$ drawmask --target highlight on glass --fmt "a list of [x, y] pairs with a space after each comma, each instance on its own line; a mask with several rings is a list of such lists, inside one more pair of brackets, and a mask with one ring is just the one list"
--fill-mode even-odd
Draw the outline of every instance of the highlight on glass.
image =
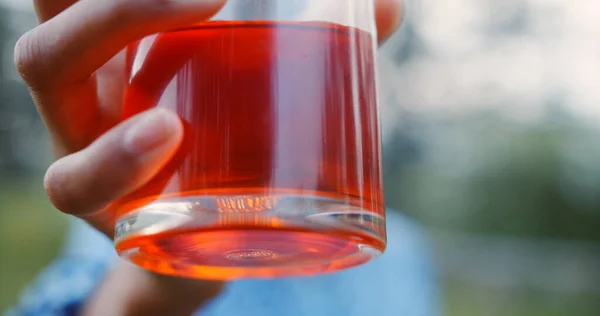
[[230, 0], [212, 19], [186, 28], [149, 36], [129, 45], [127, 52], [127, 84], [124, 99], [123, 120], [153, 107], [166, 107], [179, 115], [185, 127], [183, 144], [170, 163], [146, 186], [115, 202], [117, 219], [115, 243], [119, 255], [146, 269], [164, 274], [193, 278], [223, 280], [313, 275], [338, 271], [363, 264], [382, 254], [386, 245], [384, 200], [382, 186], [380, 123], [376, 83], [374, 0]]

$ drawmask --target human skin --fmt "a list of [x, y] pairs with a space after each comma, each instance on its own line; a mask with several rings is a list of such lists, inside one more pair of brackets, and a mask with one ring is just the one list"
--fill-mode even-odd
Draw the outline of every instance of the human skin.
[[[16, 67], [29, 89], [32, 97], [47, 128], [57, 160], [48, 170], [44, 179], [45, 189], [54, 206], [63, 212], [83, 220], [112, 239], [115, 219], [110, 215], [110, 203], [145, 184], [170, 160], [182, 141], [183, 127], [176, 114], [164, 109], [152, 109], [121, 122], [121, 103], [124, 84], [120, 71], [124, 61], [122, 52], [128, 43], [147, 35], [192, 24], [210, 18], [223, 6], [226, 0], [34, 0], [39, 25], [21, 37], [16, 46], [14, 55]], [[125, 262], [118, 262], [84, 306], [83, 315], [188, 315], [219, 294], [224, 284], [220, 282], [182, 279], [154, 274]], [[402, 0], [375, 0], [379, 43], [383, 42], [401, 24], [404, 6]]]

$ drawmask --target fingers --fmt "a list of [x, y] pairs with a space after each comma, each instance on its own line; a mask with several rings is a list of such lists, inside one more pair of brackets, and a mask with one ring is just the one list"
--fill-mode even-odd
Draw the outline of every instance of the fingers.
[[[136, 105], [134, 108], [124, 108], [123, 117], [128, 117], [135, 114], [140, 109], [149, 109], [156, 106], [165, 89], [175, 76], [197, 51], [197, 49], [205, 44], [203, 37], [199, 36], [195, 38], [191, 35], [183, 42], [180, 37], [170, 36], [166, 34], [160, 34], [153, 37], [147, 37], [139, 42], [136, 51], [143, 50], [143, 62], [135, 72], [129, 79], [129, 89], [125, 92], [124, 99], [124, 105], [134, 101]], [[170, 61], [167, 63], [163, 62], [166, 60]]]
[[39, 22], [42, 23], [54, 17], [77, 1], [78, 0], [34, 0], [34, 5]]
[[380, 44], [388, 38], [400, 25], [403, 19], [404, 11], [404, 0], [376, 0], [376, 21], [378, 32], [378, 40]]
[[44, 182], [47, 193], [54, 206], [64, 212], [84, 219], [100, 230], [110, 235], [113, 229], [114, 220], [110, 215], [98, 210], [103, 210], [113, 201], [135, 190], [150, 180], [168, 162], [178, 149], [183, 137], [183, 126], [177, 115], [164, 109], [153, 109], [132, 118], [106, 133], [84, 150], [63, 158], [52, 165], [47, 172]]
[[[80, 0], [61, 13], [22, 37], [19, 41], [15, 50], [15, 63], [21, 75], [33, 90], [53, 90], [62, 85], [79, 82], [86, 79], [130, 42], [143, 36], [161, 31], [183, 27], [208, 18], [217, 12], [224, 4], [226, 0]], [[49, 7], [48, 12], [53, 11]]]

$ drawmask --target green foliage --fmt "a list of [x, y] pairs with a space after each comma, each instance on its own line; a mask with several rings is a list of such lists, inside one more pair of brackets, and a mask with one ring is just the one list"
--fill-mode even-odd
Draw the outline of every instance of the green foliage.
[[475, 115], [449, 121], [441, 120], [411, 127], [412, 134], [423, 136], [418, 144], [422, 157], [418, 159], [402, 159], [403, 152], [394, 152], [392, 157], [386, 158], [386, 193], [388, 205], [400, 208], [432, 226], [472, 232], [545, 237], [592, 241], [600, 241], [600, 199], [598, 193], [600, 189], [600, 142], [596, 140], [597, 131], [573, 124], [545, 124], [530, 126], [520, 125], [503, 119], [498, 115]]
[[458, 282], [451, 282], [446, 288], [445, 313], [450, 316], [556, 316], [596, 316], [600, 307], [600, 303], [596, 297], [551, 295], [515, 289], [514, 291], [505, 291], [497, 289], [479, 287]]
[[12, 179], [4, 177], [0, 178], [0, 259], [0, 306], [0, 311], [14, 303], [24, 286], [34, 278], [58, 253], [66, 227], [65, 217], [52, 208], [45, 195], [41, 183], [41, 176], [33, 179]]

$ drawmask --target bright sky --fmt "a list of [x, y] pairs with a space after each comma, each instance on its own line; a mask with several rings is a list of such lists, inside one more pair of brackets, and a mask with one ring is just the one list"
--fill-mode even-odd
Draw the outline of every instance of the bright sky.
[[552, 99], [560, 99], [571, 113], [584, 119], [600, 120], [600, 87], [598, 77], [600, 73], [600, 20], [597, 15], [600, 10], [600, 0], [543, 0], [409, 0], [408, 18], [414, 22], [414, 31], [427, 53], [392, 69], [386, 67], [380, 72], [387, 81], [383, 94], [396, 99], [398, 103], [414, 111], [454, 112], [458, 113], [488, 107], [500, 107], [516, 119], [533, 120], [543, 113], [543, 107]]

